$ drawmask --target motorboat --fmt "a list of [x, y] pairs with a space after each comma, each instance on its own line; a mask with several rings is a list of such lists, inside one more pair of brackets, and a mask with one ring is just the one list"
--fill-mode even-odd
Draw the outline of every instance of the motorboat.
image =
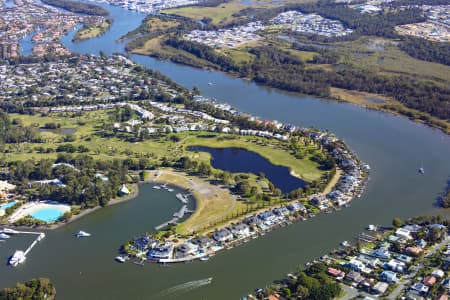
[[24, 252], [20, 250], [16, 250], [14, 254], [13, 255], [9, 260], [9, 265], [15, 267], [20, 264], [24, 262], [26, 259], [25, 253]]
[[370, 224], [367, 229], [370, 231], [377, 231], [377, 226]]
[[121, 263], [125, 263], [127, 259], [125, 257], [121, 256], [117, 256], [116, 255], [115, 260]]
[[2, 240], [11, 238], [10, 237], [10, 236], [4, 233], [0, 233], [0, 239]]
[[345, 247], [349, 247], [350, 245], [350, 243], [348, 241], [344, 241], [340, 244]]
[[420, 167], [418, 171], [420, 172], [418, 173], [424, 174], [424, 168], [422, 167]]
[[80, 232], [76, 233], [76, 237], [79, 238], [83, 237], [87, 237], [91, 236], [91, 234], [84, 231], [78, 231]]
[[200, 258], [200, 261], [208, 261], [209, 260], [209, 256], [204, 256]]

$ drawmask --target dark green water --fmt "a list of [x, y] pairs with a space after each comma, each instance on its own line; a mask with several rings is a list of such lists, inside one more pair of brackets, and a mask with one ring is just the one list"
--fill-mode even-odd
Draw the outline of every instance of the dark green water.
[[[144, 186], [138, 198], [132, 201], [103, 209], [60, 229], [48, 233], [44, 241], [33, 250], [24, 266], [12, 269], [0, 264], [0, 288], [38, 276], [50, 277], [57, 287], [58, 299], [237, 299], [255, 288], [263, 286], [293, 270], [299, 265], [318, 257], [336, 247], [342, 240], [350, 240], [368, 224], [389, 224], [394, 216], [404, 217], [435, 212], [434, 201], [445, 186], [450, 174], [450, 138], [440, 132], [392, 115], [366, 110], [359, 107], [285, 93], [259, 86], [215, 72], [208, 72], [139, 56], [132, 56], [138, 63], [159, 70], [186, 87], [199, 86], [204, 95], [224, 100], [241, 110], [261, 117], [308, 127], [313, 126], [334, 132], [372, 166], [371, 179], [362, 197], [354, 201], [350, 207], [336, 213], [324, 215], [275, 231], [245, 245], [219, 254], [207, 262], [200, 262], [164, 268], [149, 264], [142, 268], [131, 264], [118, 264], [113, 261], [119, 245], [133, 236], [147, 230], [168, 219], [180, 204], [171, 194]], [[137, 25], [144, 16], [104, 5], [111, 11], [115, 21], [110, 31], [97, 39], [73, 45], [68, 37], [65, 42], [71, 49], [83, 53], [98, 53], [100, 49], [107, 53], [122, 51], [123, 45], [113, 41]], [[0, 261], [6, 262], [7, 256], [26, 242], [24, 237], [0, 244]], [[90, 239], [80, 240], [73, 238], [73, 232], [84, 230], [94, 234]], [[215, 278], [210, 285], [202, 286], [197, 281], [209, 277]], [[426, 173], [421, 176], [417, 171], [422, 162]]]

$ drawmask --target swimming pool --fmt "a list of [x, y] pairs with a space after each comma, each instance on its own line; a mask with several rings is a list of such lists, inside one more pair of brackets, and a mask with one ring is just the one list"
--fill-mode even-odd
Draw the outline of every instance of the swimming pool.
[[12, 201], [7, 203], [6, 203], [0, 206], [0, 209], [5, 210], [8, 208], [12, 207], [18, 202], [16, 201]]
[[31, 217], [38, 220], [43, 221], [47, 223], [51, 223], [56, 221], [63, 216], [64, 212], [63, 210], [56, 208], [51, 208], [47, 207], [45, 208], [41, 208], [36, 210], [31, 213], [30, 214]]

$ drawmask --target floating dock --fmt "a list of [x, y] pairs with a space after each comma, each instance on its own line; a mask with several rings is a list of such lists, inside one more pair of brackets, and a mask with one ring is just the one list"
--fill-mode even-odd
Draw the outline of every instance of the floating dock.
[[[8, 262], [11, 265], [15, 267], [19, 264], [23, 263], [26, 259], [26, 257], [36, 244], [41, 241], [45, 237], [45, 233], [41, 232], [33, 232], [21, 231], [13, 230], [8, 228], [4, 228], [1, 232], [2, 232], [6, 234], [26, 234], [37, 235], [36, 239], [32, 242], [30, 246], [24, 251], [18, 250], [15, 251], [14, 255], [12, 255]], [[20, 253], [20, 259], [17, 259], [17, 255], [15, 254]]]
[[176, 198], [182, 202], [182, 203], [187, 204], [188, 202], [188, 196], [186, 195], [184, 195], [180, 193], [178, 193], [177, 195], [176, 193]]

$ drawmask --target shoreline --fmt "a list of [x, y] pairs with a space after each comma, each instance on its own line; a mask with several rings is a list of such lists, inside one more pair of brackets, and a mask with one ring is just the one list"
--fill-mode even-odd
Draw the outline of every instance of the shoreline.
[[[100, 209], [104, 207], [101, 206], [95, 206], [97, 207], [90, 208], [83, 210], [78, 214], [74, 215], [68, 220], [65, 222], [59, 222], [52, 224], [47, 225], [27, 226], [16, 226], [12, 224], [0, 224], [2, 226], [10, 228], [21, 229], [45, 230], [54, 230], [64, 226], [71, 223]], [[139, 194], [139, 183], [135, 183], [131, 185], [133, 186], [132, 190], [129, 194], [122, 197], [116, 198], [111, 199], [105, 207], [111, 206], [132, 200], [136, 198]]]
[[[315, 95], [311, 95], [298, 92], [285, 90], [267, 85], [262, 84], [248, 78], [239, 76], [237, 73], [223, 71], [215, 68], [199, 66], [194, 64], [187, 64], [174, 61], [169, 57], [161, 60], [157, 54], [146, 54], [135, 52], [133, 49], [125, 52], [131, 55], [135, 55], [154, 58], [159, 61], [166, 61], [183, 66], [186, 66], [201, 70], [219, 72], [230, 77], [243, 80], [249, 83], [253, 83], [259, 86], [268, 88], [285, 93], [301, 96], [313, 97], [319, 100], [331, 101], [339, 103], [344, 103], [354, 105], [358, 107], [380, 112], [387, 113], [397, 117], [405, 118], [415, 123], [424, 125], [430, 128], [438, 130], [447, 135], [450, 135], [450, 123], [446, 128], [434, 123], [434, 121], [428, 123], [420, 119], [420, 116], [416, 118], [413, 118], [396, 110], [383, 107], [379, 107], [375, 105], [369, 105], [369, 103], [362, 103], [345, 99], [331, 95], [329, 97], [325, 98]], [[398, 105], [404, 109], [413, 111], [419, 114], [423, 114], [437, 121], [441, 121], [445, 123], [446, 121], [430, 115], [428, 113], [406, 107], [401, 103], [395, 100], [393, 100], [399, 103], [383, 103], [386, 105]], [[346, 90], [351, 92], [354, 90]], [[383, 94], [379, 96], [385, 97]]]

